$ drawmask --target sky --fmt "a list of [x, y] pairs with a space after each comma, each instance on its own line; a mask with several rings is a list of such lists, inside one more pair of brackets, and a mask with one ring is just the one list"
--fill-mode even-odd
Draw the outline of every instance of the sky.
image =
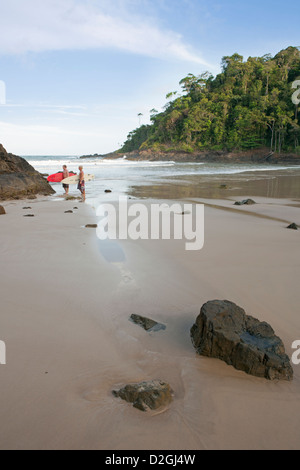
[[149, 124], [150, 109], [163, 110], [168, 92], [180, 90], [179, 81], [190, 73], [198, 76], [205, 71], [218, 75], [222, 57], [236, 52], [244, 56], [245, 61], [250, 56], [272, 55], [289, 46], [300, 46], [299, 22], [300, 18], [300, 0], [286, 2], [275, 0], [30, 0], [0, 0], [1, 35], [0, 46], [0, 141], [8, 151], [20, 155], [71, 155], [104, 154], [120, 148], [130, 131], [142, 124]]

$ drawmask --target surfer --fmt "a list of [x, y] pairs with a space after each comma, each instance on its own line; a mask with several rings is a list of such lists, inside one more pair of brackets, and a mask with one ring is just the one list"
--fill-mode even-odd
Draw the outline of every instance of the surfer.
[[81, 166], [79, 166], [79, 176], [78, 191], [79, 189], [82, 195], [83, 199], [84, 203], [85, 201], [85, 185], [84, 174], [83, 167]]
[[[63, 165], [63, 179], [65, 179], [69, 177], [70, 175], [66, 165]], [[63, 184], [63, 187], [65, 191], [65, 194], [68, 194], [69, 192], [69, 185], [67, 184]]]

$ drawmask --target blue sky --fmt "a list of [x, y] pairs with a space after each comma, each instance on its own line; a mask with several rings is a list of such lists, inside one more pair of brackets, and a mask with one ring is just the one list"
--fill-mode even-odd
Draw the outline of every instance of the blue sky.
[[149, 111], [153, 108], [160, 110], [166, 102], [166, 93], [180, 89], [179, 81], [189, 73], [197, 75], [207, 70], [215, 75], [219, 72], [221, 57], [237, 52], [246, 58], [270, 53], [274, 55], [280, 50], [289, 46], [300, 46], [299, 24], [300, 16], [300, 5], [298, 0], [288, 2], [263, 0], [247, 2], [240, 0], [14, 0], [0, 0], [1, 33], [0, 50], [0, 84], [7, 86], [3, 105], [3, 91], [0, 85], [0, 141], [10, 152], [22, 155], [78, 155], [110, 152], [118, 148], [126, 139], [127, 134], [139, 125], [138, 113], [142, 113], [142, 123], [149, 124]]

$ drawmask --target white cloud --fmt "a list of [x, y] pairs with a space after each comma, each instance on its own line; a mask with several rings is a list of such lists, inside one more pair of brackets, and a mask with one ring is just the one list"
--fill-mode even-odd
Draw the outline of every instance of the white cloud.
[[154, 21], [137, 14], [124, 14], [124, 6], [127, 2], [123, 1], [123, 9], [117, 14], [116, 9], [109, 11], [107, 1], [75, 0], [9, 0], [0, 0], [1, 30], [0, 54], [22, 54], [28, 52], [39, 52], [57, 50], [78, 50], [102, 48], [122, 50], [137, 54], [159, 58], [170, 58], [197, 63], [209, 66], [190, 46], [185, 43], [180, 35], [172, 31], [160, 29]]
[[[0, 121], [1, 137], [1, 142], [7, 150], [9, 152], [19, 155], [60, 155], [64, 154], [68, 155], [72, 153], [80, 155], [88, 153], [95, 153], [96, 149], [100, 149], [104, 148], [104, 151], [110, 152], [113, 136], [109, 129], [104, 129], [102, 133], [97, 129], [87, 129], [77, 130], [49, 125], [23, 125], [5, 122]], [[117, 148], [117, 142], [115, 142], [115, 148]]]

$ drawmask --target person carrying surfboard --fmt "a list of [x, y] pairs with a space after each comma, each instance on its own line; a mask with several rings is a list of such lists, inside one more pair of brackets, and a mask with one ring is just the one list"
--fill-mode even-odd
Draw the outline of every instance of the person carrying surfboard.
[[79, 189], [81, 193], [83, 198], [83, 202], [85, 202], [85, 184], [83, 167], [81, 166], [79, 166], [79, 176], [78, 191]]
[[[69, 177], [70, 175], [66, 165], [63, 165], [63, 179], [65, 179]], [[63, 187], [65, 191], [66, 196], [69, 192], [69, 185], [63, 183]]]

